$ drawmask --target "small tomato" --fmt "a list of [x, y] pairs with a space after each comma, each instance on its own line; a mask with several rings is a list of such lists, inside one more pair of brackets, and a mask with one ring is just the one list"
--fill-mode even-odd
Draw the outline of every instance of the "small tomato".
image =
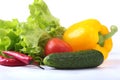
[[53, 38], [51, 39], [47, 42], [47, 43], [45, 47], [45, 55], [47, 55], [58, 52], [71, 52], [72, 50], [72, 48], [69, 44], [62, 40], [58, 38]]

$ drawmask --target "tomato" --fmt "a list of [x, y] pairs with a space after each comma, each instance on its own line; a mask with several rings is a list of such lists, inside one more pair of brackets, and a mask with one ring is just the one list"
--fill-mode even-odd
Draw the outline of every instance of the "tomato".
[[72, 48], [69, 44], [62, 40], [58, 38], [53, 38], [51, 39], [47, 42], [47, 43], [45, 47], [45, 55], [47, 55], [58, 52], [71, 52], [72, 50]]

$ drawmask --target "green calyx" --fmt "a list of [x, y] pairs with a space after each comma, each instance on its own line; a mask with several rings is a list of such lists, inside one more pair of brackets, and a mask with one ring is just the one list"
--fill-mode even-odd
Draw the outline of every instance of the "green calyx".
[[104, 45], [105, 40], [106, 40], [112, 37], [118, 30], [117, 26], [113, 25], [110, 27], [110, 31], [111, 30], [108, 34], [104, 35], [102, 35], [99, 31], [99, 39], [98, 44], [103, 47]]

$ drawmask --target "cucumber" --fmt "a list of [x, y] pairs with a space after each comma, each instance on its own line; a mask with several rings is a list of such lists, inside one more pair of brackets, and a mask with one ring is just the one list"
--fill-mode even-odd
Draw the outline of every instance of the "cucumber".
[[47, 56], [44, 58], [43, 63], [48, 66], [54, 67], [60, 69], [73, 69], [86, 68], [90, 68], [99, 66], [104, 60], [104, 58], [101, 52], [96, 50], [82, 50], [84, 51], [72, 52], [57, 53], [54, 53]]

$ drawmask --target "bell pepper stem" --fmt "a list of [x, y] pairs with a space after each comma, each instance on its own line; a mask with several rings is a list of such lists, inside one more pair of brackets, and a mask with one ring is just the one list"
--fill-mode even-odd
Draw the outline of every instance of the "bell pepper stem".
[[111, 32], [107, 33], [109, 34], [103, 35], [100, 33], [99, 34], [99, 40], [98, 44], [101, 46], [104, 46], [104, 41], [112, 37], [118, 30], [117, 26], [113, 25], [110, 27]]

